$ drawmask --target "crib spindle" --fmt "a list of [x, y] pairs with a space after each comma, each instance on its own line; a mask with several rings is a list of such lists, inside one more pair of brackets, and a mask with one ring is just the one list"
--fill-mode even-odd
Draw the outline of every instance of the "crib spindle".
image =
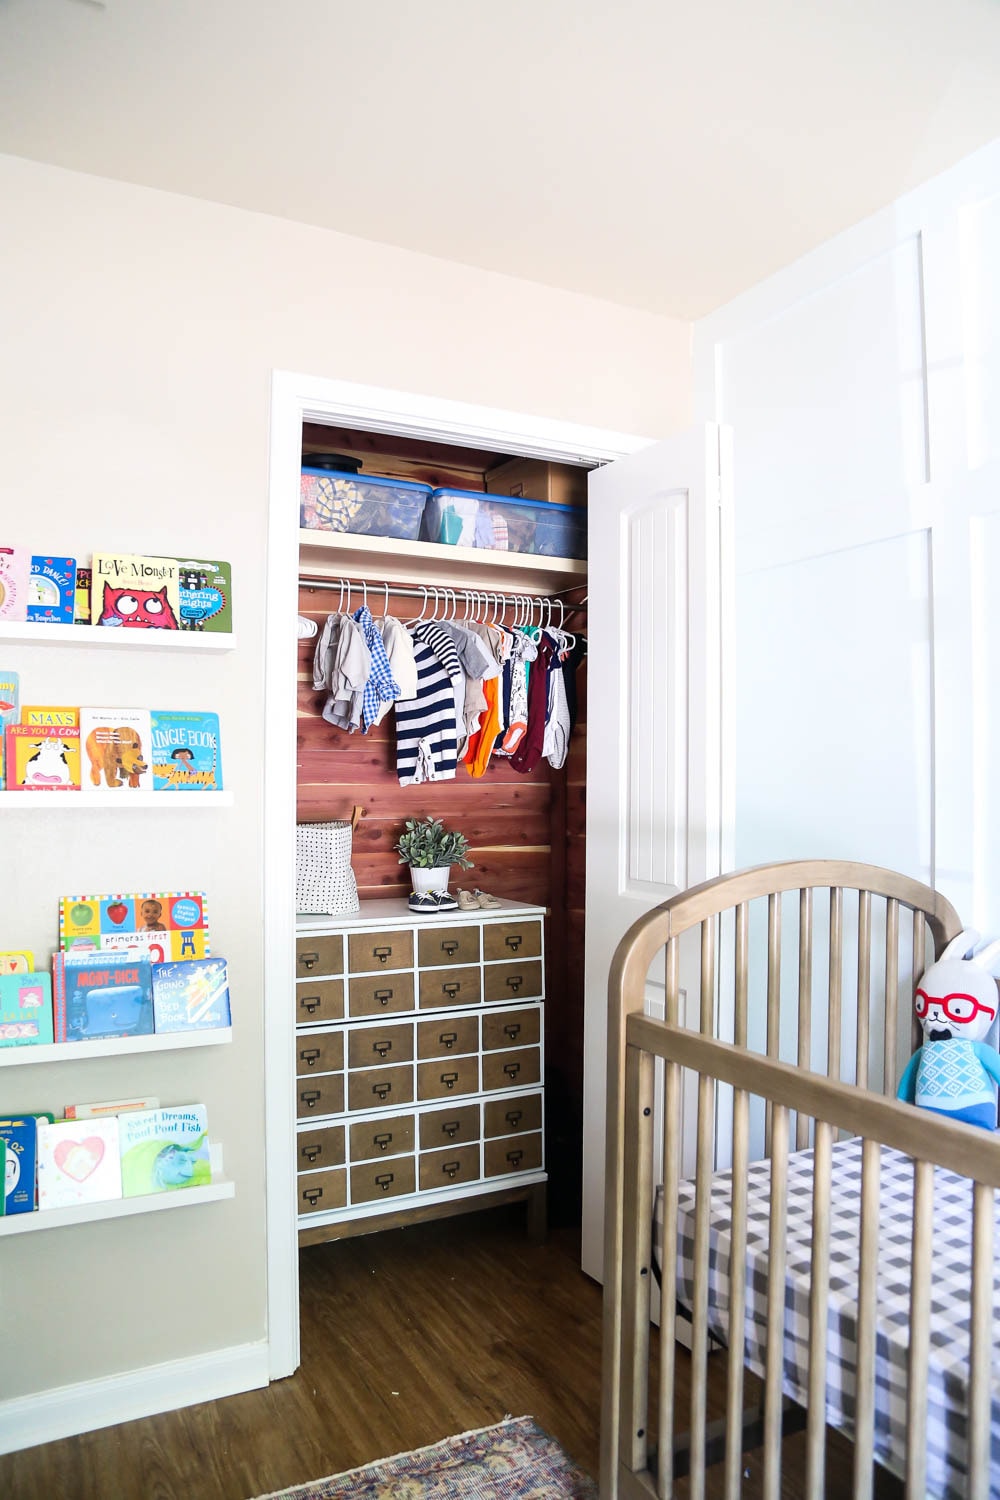
[[[768, 897], [767, 988], [767, 1024], [766, 1047], [767, 1056], [777, 1058], [779, 1054], [780, 1040], [781, 939], [781, 895], [772, 892]], [[771, 1155], [772, 1105], [768, 1102], [765, 1107], [765, 1155]]]
[[691, 1349], [690, 1500], [704, 1500], [708, 1357], [709, 1256], [712, 1176], [714, 1164], [715, 1080], [704, 1074], [698, 1076], [696, 1174]]
[[679, 944], [675, 937], [667, 942], [665, 949], [665, 1022], [676, 1027], [679, 1023]]
[[749, 971], [748, 948], [749, 924], [749, 903], [743, 902], [736, 906], [735, 933], [735, 996], [734, 1041], [737, 1046], [746, 1047], [748, 1031], [748, 977]]
[[809, 1342], [806, 1493], [808, 1500], [822, 1500], [824, 1493], [825, 1431], [827, 1362], [827, 1331], [831, 1218], [830, 1201], [833, 1129], [826, 1121], [816, 1121], [815, 1128]]
[[663, 1218], [659, 1248], [659, 1262], [661, 1269], [661, 1310], [659, 1356], [658, 1430], [658, 1458], [657, 1491], [664, 1500], [672, 1500], [673, 1492], [674, 1405], [676, 1349], [677, 1247], [675, 1240], [667, 1238], [664, 1232], [665, 1226], [676, 1224], [680, 1173], [682, 1080], [680, 1065], [667, 1060], [664, 1073], [663, 1132]]
[[931, 1290], [931, 1252], [933, 1228], [933, 1167], [930, 1162], [915, 1160], [911, 1250], [910, 1337], [908, 1356], [907, 1408], [907, 1431], [915, 1437], [907, 1446], [906, 1463], [907, 1496], [923, 1496], [926, 1492], [926, 1443], [918, 1436], [926, 1433], [928, 1394], [929, 1323]]
[[893, 897], [886, 900], [885, 965], [885, 1001], [883, 1055], [883, 1092], [891, 1097], [894, 1093], [897, 1080], [899, 973], [899, 904]]
[[[922, 912], [915, 911], [913, 918], [911, 975], [913, 994], [926, 967], [926, 918]], [[922, 1040], [922, 1030], [915, 1010], [911, 1010], [911, 1029], [910, 1050], [911, 1054], [918, 1048]]]
[[784, 1306], [786, 1262], [787, 1187], [789, 1143], [789, 1111], [785, 1105], [774, 1104], [772, 1114], [769, 1238], [769, 1268], [767, 1302], [767, 1347], [765, 1361], [765, 1394], [763, 1500], [779, 1500], [781, 1469], [782, 1383], [784, 1351]]
[[879, 1195], [881, 1156], [879, 1142], [865, 1138], [862, 1147], [862, 1169], [859, 1246], [858, 1313], [856, 1358], [856, 1410], [855, 1414], [853, 1500], [871, 1500], [873, 1485], [874, 1433], [874, 1376], [877, 1294], [877, 1268], [879, 1221]]
[[977, 1182], [973, 1188], [973, 1218], [970, 1317], [970, 1356], [968, 1454], [969, 1481], [968, 1494], [971, 1500], [987, 1500], [990, 1489], [990, 1450], [992, 1319], [994, 1276], [993, 1250], [994, 1230], [994, 1188]]
[[634, 1471], [645, 1472], [648, 1460], [647, 1420], [651, 1273], [649, 1263], [652, 1241], [654, 1056], [630, 1046], [626, 1050], [625, 1081], [625, 1118], [630, 1124], [624, 1145], [624, 1171], [626, 1201], [630, 1206], [623, 1223], [622, 1263], [626, 1271], [623, 1301], [623, 1334], [621, 1444], [626, 1464]]
[[[812, 966], [813, 958], [813, 893], [811, 888], [803, 887], [799, 893], [798, 1011], [798, 1066], [804, 1070], [809, 1070], [811, 1063]], [[808, 1145], [809, 1123], [807, 1116], [796, 1114], [796, 1149], [803, 1149]]]
[[744, 1089], [736, 1089], [733, 1100], [732, 1211], [731, 1218], [729, 1345], [728, 1351], [726, 1411], [725, 1500], [739, 1500], [744, 1463], [741, 1440], [743, 1419], [746, 1288], [747, 1192], [749, 1145], [749, 1094]]
[[871, 892], [860, 890], [858, 917], [858, 963], [856, 1028], [857, 1032], [856, 1070], [855, 1081], [858, 1087], [867, 1088], [869, 1075], [871, 948]]
[[701, 923], [701, 939], [700, 1010], [699, 1023], [702, 1035], [712, 1036], [714, 1032], [716, 945], [716, 917], [711, 917]]
[[829, 959], [827, 1073], [829, 1077], [840, 1080], [841, 1069], [842, 993], [843, 987], [843, 889], [838, 887], [830, 890], [829, 927]]

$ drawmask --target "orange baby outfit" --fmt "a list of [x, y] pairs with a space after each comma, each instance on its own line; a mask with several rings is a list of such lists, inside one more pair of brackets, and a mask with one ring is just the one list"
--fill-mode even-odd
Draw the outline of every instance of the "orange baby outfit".
[[499, 686], [503, 678], [490, 678], [482, 681], [482, 690], [486, 700], [486, 707], [482, 715], [479, 729], [471, 735], [464, 759], [469, 775], [480, 779], [486, 772], [500, 729], [499, 706]]

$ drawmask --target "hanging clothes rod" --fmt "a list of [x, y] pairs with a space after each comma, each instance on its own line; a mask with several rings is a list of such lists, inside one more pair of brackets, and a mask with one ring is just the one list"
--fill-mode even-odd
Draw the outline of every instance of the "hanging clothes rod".
[[[477, 599], [486, 602], [504, 601], [505, 606], [513, 607], [550, 599], [560, 600], [560, 593], [572, 592], [572, 589], [554, 592], [550, 595], [526, 594], [493, 589], [457, 588], [441, 585], [404, 586], [349, 578], [314, 577], [300, 575], [298, 584], [311, 590], [332, 590], [342, 594], [349, 589], [352, 594], [370, 593], [375, 601], [386, 596], [418, 599], [430, 604], [436, 596], [440, 603], [456, 598], [461, 604], [474, 603]], [[562, 601], [567, 614], [586, 609], [586, 596], [581, 603]]]

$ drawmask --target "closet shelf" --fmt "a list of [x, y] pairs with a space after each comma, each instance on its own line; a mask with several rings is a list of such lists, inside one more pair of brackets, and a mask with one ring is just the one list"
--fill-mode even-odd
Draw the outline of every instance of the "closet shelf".
[[346, 570], [357, 574], [368, 569], [389, 583], [413, 583], [483, 590], [492, 586], [505, 591], [549, 593], [587, 583], [587, 562], [579, 560], [442, 545], [437, 543], [399, 540], [348, 533], [299, 530], [301, 572], [334, 577]]
[[97, 1040], [7, 1047], [0, 1049], [0, 1067], [71, 1061], [77, 1062], [95, 1058], [225, 1044], [232, 1041], [232, 1027], [185, 1032], [153, 1034], [130, 1037], [118, 1037]]
[[0, 807], [34, 812], [57, 809], [63, 811], [89, 809], [113, 812], [124, 809], [138, 809], [162, 808], [185, 811], [232, 806], [234, 799], [232, 791], [171, 792], [134, 790], [128, 789], [117, 800], [110, 794], [92, 793], [87, 790], [59, 792], [45, 791], [0, 791]]
[[98, 1220], [119, 1218], [159, 1211], [189, 1207], [235, 1197], [235, 1185], [232, 1181], [222, 1180], [203, 1187], [188, 1188], [171, 1192], [97, 1202], [64, 1208], [12, 1215], [0, 1218], [0, 1237], [61, 1227]]
[[236, 634], [145, 629], [117, 629], [92, 625], [0, 621], [0, 642], [15, 641], [33, 645], [77, 646], [185, 652], [192, 651], [222, 652], [235, 649]]

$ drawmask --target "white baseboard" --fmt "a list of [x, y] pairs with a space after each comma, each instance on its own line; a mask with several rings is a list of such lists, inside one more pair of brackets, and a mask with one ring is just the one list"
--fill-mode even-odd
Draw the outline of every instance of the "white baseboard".
[[268, 1385], [268, 1344], [265, 1340], [62, 1387], [0, 1402], [0, 1453], [7, 1453]]

